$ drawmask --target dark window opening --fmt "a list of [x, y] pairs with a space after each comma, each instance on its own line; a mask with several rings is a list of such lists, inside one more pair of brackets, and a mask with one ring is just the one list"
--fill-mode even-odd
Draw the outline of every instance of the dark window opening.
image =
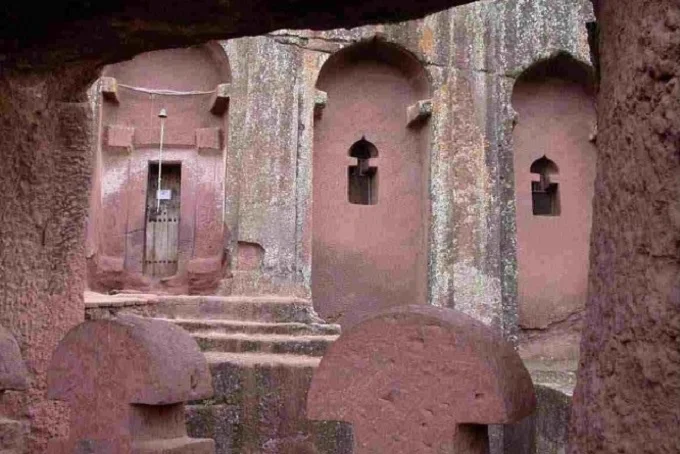
[[370, 165], [370, 158], [378, 158], [378, 150], [373, 144], [362, 137], [362, 139], [356, 142], [350, 147], [349, 152], [350, 156], [357, 159], [357, 165], [348, 167], [348, 199], [351, 204], [368, 205], [373, 205], [377, 204], [378, 198], [378, 168]]
[[533, 162], [530, 169], [530, 173], [539, 175], [539, 181], [531, 181], [533, 214], [543, 216], [560, 216], [560, 211], [559, 190], [558, 183], [550, 182], [550, 176], [558, 173], [558, 168], [556, 164], [545, 156]]
[[377, 204], [377, 167], [370, 167], [362, 172], [361, 166], [350, 166], [348, 169], [348, 196], [350, 204], [369, 205], [373, 205]]

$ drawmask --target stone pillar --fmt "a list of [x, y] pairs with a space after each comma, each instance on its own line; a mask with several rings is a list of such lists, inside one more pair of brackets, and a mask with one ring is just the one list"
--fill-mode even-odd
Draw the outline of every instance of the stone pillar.
[[599, 132], [597, 140], [599, 151], [595, 189], [588, 305], [581, 349], [581, 360], [570, 431], [570, 453], [601, 453], [640, 452], [675, 453], [680, 451], [677, 423], [680, 418], [680, 247], [680, 6], [676, 0], [600, 0], [595, 2], [599, 24], [600, 84], [598, 112]]
[[0, 322], [17, 340], [28, 369], [28, 390], [24, 393], [8, 393], [0, 403], [1, 411], [10, 418], [29, 420], [31, 427], [27, 445], [29, 452], [45, 452], [46, 439], [65, 430], [63, 406], [45, 399], [45, 375], [48, 361], [59, 340], [84, 317], [83, 293], [84, 289], [84, 227], [87, 210], [90, 175], [91, 133], [91, 110], [85, 100], [85, 88], [97, 70], [97, 63], [90, 62], [85, 66], [55, 71], [50, 74], [0, 74], [0, 228]]

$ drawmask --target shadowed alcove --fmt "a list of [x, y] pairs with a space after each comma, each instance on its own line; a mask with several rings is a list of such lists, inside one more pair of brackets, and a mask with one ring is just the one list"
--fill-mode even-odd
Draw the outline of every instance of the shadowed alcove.
[[[227, 54], [219, 43], [213, 42], [201, 46], [143, 53], [130, 60], [105, 67], [97, 84], [97, 126], [99, 135], [88, 229], [88, 248], [92, 249], [88, 280], [90, 288], [103, 291], [127, 288], [144, 290], [154, 288], [173, 288], [172, 292], [199, 293], [213, 290], [221, 271], [226, 232], [222, 220], [224, 200], [224, 158], [228, 128], [228, 105], [225, 99], [219, 106], [221, 92], [232, 79]], [[163, 154], [159, 156], [162, 123]]]
[[429, 79], [420, 62], [411, 54], [398, 46], [378, 40], [373, 40], [351, 46], [332, 55], [322, 68], [317, 83], [317, 89], [326, 92], [328, 105], [315, 121], [313, 163], [313, 214], [312, 291], [315, 307], [322, 317], [348, 326], [357, 321], [363, 314], [383, 307], [425, 302], [428, 204], [427, 182], [429, 130], [426, 120], [415, 124], [407, 122], [407, 109], [419, 101], [430, 98]]
[[351, 204], [370, 205], [376, 204], [378, 200], [378, 168], [370, 165], [370, 159], [379, 157], [379, 152], [373, 144], [362, 137], [362, 139], [354, 143], [350, 148], [349, 153], [350, 157], [358, 159], [356, 165], [348, 166], [348, 199]]
[[[586, 303], [589, 245], [591, 224], [593, 188], [596, 165], [596, 150], [592, 141], [596, 119], [591, 68], [565, 54], [560, 54], [550, 59], [539, 62], [527, 69], [519, 78], [514, 87], [512, 103], [518, 114], [518, 121], [513, 131], [518, 263], [519, 268], [518, 283], [520, 326], [526, 330], [545, 330], [541, 335], [552, 336], [548, 328], [554, 324], [564, 322], [568, 325], [559, 336], [578, 336], [580, 332], [580, 314]], [[561, 351], [553, 352], [559, 356], [575, 358], [578, 352], [574, 349]], [[577, 345], [577, 342], [553, 341], [558, 345]], [[543, 338], [544, 347], [549, 350], [551, 340]]]
[[555, 216], [559, 216], [560, 212], [559, 199], [559, 185], [551, 180], [552, 176], [559, 174], [558, 166], [544, 155], [543, 157], [533, 162], [530, 168], [531, 173], [538, 176], [538, 181], [534, 179], [531, 183], [532, 197], [532, 211], [534, 215]]

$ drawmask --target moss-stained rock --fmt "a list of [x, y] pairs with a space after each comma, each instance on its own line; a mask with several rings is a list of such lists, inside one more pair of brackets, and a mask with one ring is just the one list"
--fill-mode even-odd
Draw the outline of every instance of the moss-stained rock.
[[225, 42], [234, 70], [234, 93], [230, 109], [231, 120], [227, 172], [231, 173], [233, 197], [228, 196], [228, 222], [234, 222], [238, 241], [257, 243], [265, 250], [262, 269], [236, 273], [223, 292], [280, 293], [309, 297], [311, 286], [311, 199], [315, 84], [320, 70], [329, 55], [361, 41], [376, 39], [398, 45], [419, 59], [429, 75], [433, 98], [429, 145], [428, 300], [432, 305], [455, 307], [501, 329], [511, 340], [517, 335], [516, 247], [511, 132], [515, 116], [510, 100], [515, 79], [532, 64], [560, 53], [568, 53], [578, 61], [589, 62], [586, 22], [593, 20], [590, 1], [544, 0], [482, 1], [445, 11], [415, 21], [326, 31], [282, 30], [265, 36]]

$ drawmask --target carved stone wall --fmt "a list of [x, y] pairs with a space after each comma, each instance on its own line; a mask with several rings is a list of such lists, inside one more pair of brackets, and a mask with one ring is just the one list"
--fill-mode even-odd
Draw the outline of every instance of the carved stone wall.
[[599, 0], [598, 17], [600, 21], [599, 42], [601, 77], [599, 97], [598, 176], [595, 189], [589, 294], [581, 352], [580, 367], [572, 414], [571, 453], [598, 452], [604, 453], [653, 451], [657, 453], [672, 453], [680, 451], [680, 438], [675, 435], [680, 411], [680, 355], [678, 348], [680, 333], [680, 127], [680, 11], [676, 1]]
[[[103, 291], [118, 288], [152, 289], [188, 293], [214, 292], [226, 266], [231, 234], [230, 229], [223, 221], [224, 198], [232, 195], [225, 190], [225, 158], [228, 133], [228, 94], [231, 75], [226, 55], [217, 43], [198, 47], [153, 52], [140, 55], [129, 61], [106, 67], [96, 88], [97, 142], [94, 191], [98, 197], [92, 197], [88, 233], [89, 283], [91, 288]], [[168, 201], [156, 205], [156, 180], [159, 158], [166, 165], [161, 165], [161, 187], [171, 191]], [[163, 155], [159, 157], [161, 122], [159, 114], [163, 108], [168, 118], [163, 120]], [[173, 165], [180, 181], [171, 182]]]
[[[312, 280], [315, 216], [313, 182], [323, 180], [314, 141], [326, 133], [314, 126], [323, 124], [325, 109], [333, 109], [334, 98], [319, 93], [322, 69], [332, 55], [357, 44], [377, 40], [411, 56], [424, 68], [431, 94], [431, 114], [418, 147], [422, 159], [424, 194], [424, 266], [427, 280], [422, 293], [424, 301], [435, 306], [454, 307], [502, 330], [510, 339], [519, 335], [518, 320], [514, 176], [512, 130], [515, 117], [511, 102], [515, 81], [527, 68], [550, 57], [566, 53], [586, 67], [590, 62], [586, 23], [593, 18], [590, 3], [546, 1], [501, 1], [467, 5], [408, 22], [321, 32], [283, 30], [263, 36], [223, 42], [233, 71], [228, 152], [238, 163], [234, 171], [227, 170], [227, 185], [238, 174], [238, 196], [228, 197], [225, 218], [238, 225], [238, 243], [247, 247], [237, 251], [233, 278], [225, 279], [222, 293], [277, 293], [314, 298]], [[392, 109], [385, 117], [407, 123], [405, 109]], [[248, 257], [254, 246], [259, 253], [256, 267]], [[562, 322], [570, 311], [559, 311], [552, 322]], [[354, 142], [343, 143], [344, 155]], [[345, 197], [345, 187], [337, 187], [341, 197]]]

